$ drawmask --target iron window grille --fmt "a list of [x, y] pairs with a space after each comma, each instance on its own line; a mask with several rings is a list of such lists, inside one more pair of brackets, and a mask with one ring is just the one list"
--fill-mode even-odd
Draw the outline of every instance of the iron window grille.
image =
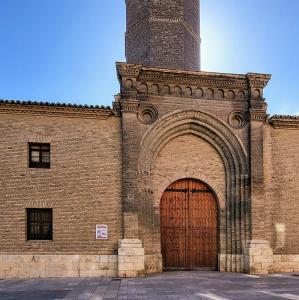
[[33, 208], [35, 209], [28, 208], [27, 211], [27, 240], [52, 240], [52, 209], [39, 209]]
[[29, 167], [32, 168], [50, 168], [50, 144], [48, 143], [29, 143]]

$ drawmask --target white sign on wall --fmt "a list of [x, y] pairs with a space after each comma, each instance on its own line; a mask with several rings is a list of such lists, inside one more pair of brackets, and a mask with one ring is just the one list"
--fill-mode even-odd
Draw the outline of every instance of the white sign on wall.
[[96, 239], [99, 240], [107, 240], [108, 238], [108, 226], [104, 224], [97, 224], [96, 227]]

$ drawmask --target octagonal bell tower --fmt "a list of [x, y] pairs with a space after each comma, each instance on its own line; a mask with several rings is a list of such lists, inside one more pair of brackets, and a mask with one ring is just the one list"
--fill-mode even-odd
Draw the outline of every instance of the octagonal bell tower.
[[139, 64], [150, 67], [166, 68], [196, 71], [200, 71], [200, 42], [199, 7], [199, 0], [126, 0], [127, 19], [126, 40], [126, 55], [127, 63], [132, 64]]

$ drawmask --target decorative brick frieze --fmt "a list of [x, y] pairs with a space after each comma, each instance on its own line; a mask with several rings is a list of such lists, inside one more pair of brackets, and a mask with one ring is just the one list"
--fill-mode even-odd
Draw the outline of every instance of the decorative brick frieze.
[[272, 76], [268, 74], [251, 73], [247, 73], [246, 77], [247, 77], [249, 83], [249, 87], [258, 89], [258, 88], [262, 89], [266, 87], [268, 83]]
[[268, 121], [270, 125], [274, 128], [281, 128], [298, 129], [299, 127], [299, 116], [293, 115], [272, 115], [274, 116], [270, 117]]
[[137, 113], [139, 106], [139, 101], [133, 100], [127, 100], [122, 102], [121, 103], [121, 110], [122, 112], [133, 113]]
[[251, 109], [249, 112], [250, 116], [250, 120], [253, 121], [257, 121], [261, 122], [266, 123], [268, 116], [265, 110], [257, 110]]
[[118, 74], [121, 77], [131, 77], [136, 78], [140, 74], [142, 67], [142, 65], [134, 64], [127, 64], [119, 62], [115, 64], [117, 65], [116, 66]]
[[252, 74], [243, 75], [225, 74], [221, 73], [195, 72], [143, 67], [140, 65], [133, 65], [121, 63], [117, 63], [118, 77], [121, 85], [122, 99], [135, 97], [146, 99], [145, 95], [150, 96], [158, 96], [162, 97], [166, 95], [175, 97], [231, 101], [244, 102], [252, 97], [251, 105], [260, 108], [266, 106], [262, 96], [262, 90], [270, 79], [270, 75], [262, 74], [254, 74], [255, 81], [252, 81]]
[[107, 119], [111, 116], [115, 116], [115, 112], [109, 107], [104, 107], [84, 105], [78, 105], [59, 103], [38, 102], [30, 101], [22, 101], [0, 100], [0, 114], [28, 114], [44, 116], [61, 117], [61, 116], [78, 118], [99, 119]]

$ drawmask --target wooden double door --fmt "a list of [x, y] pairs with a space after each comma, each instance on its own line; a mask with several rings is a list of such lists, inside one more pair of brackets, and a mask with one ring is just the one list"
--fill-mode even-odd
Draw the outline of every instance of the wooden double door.
[[218, 241], [217, 226], [218, 215], [217, 202], [211, 189], [205, 184], [197, 180], [191, 179], [182, 179], [170, 185], [163, 194], [160, 205], [161, 221], [161, 247], [163, 259], [163, 265], [165, 270], [216, 270], [218, 262], [217, 256], [218, 252], [218, 248], [217, 241]]

